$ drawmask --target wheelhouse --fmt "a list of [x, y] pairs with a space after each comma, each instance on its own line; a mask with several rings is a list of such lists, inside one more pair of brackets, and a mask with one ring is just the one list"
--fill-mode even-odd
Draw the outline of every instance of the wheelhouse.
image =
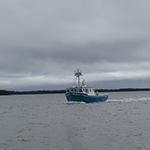
[[66, 89], [66, 93], [70, 93], [68, 92], [73, 93], [80, 93], [93, 94], [91, 95], [95, 94], [95, 89], [91, 87], [71, 87], [73, 88], [68, 88]]

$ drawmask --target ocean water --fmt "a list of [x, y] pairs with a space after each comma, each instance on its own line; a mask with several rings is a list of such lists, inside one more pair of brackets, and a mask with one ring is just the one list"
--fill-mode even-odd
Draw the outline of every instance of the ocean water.
[[149, 150], [150, 148], [150, 92], [115, 92], [109, 93], [109, 98], [107, 102], [101, 103], [85, 104], [87, 103], [69, 103], [67, 102], [64, 94], [31, 95], [22, 95], [0, 96], [0, 150]]

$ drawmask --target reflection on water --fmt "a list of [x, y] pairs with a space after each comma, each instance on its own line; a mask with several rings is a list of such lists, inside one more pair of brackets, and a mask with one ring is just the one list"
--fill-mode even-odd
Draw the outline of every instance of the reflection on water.
[[109, 98], [107, 102], [101, 103], [94, 103], [90, 104], [82, 103], [67, 102], [64, 94], [31, 95], [1, 96], [0, 99], [0, 123], [1, 121], [0, 130], [1, 135], [0, 138], [0, 149], [13, 150], [11, 149], [20, 150], [47, 150], [51, 149], [60, 150], [90, 150], [105, 149], [109, 150], [124, 149], [130, 149], [134, 150], [139, 149], [150, 149], [149, 139], [150, 109], [150, 96], [149, 92], [113, 92], [109, 94]]

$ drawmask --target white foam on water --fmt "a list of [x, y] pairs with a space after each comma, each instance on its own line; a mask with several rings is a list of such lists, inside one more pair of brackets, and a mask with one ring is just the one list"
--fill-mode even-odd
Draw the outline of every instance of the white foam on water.
[[69, 102], [65, 102], [65, 104], [87, 104], [84, 102], [77, 102], [73, 101], [75, 102], [71, 101]]
[[141, 101], [150, 101], [150, 97], [142, 97], [140, 98], [130, 98], [116, 99], [109, 99], [105, 102], [111, 103], [112, 102], [128, 102]]

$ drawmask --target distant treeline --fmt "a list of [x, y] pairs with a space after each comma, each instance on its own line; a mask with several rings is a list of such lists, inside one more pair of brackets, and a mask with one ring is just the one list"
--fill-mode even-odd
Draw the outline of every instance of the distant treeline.
[[[29, 94], [58, 94], [64, 93], [67, 91], [65, 90], [45, 90], [29, 91], [12, 91], [0, 90], [0, 95], [14, 95]], [[140, 91], [150, 91], [150, 88], [122, 88], [118, 89], [97, 89], [94, 91], [103, 92], [125, 92]]]
[[0, 90], [0, 95], [10, 95], [10, 93], [8, 91], [4, 90]]
[[31, 91], [12, 91], [0, 90], [0, 95], [15, 95], [28, 94], [54, 94], [65, 93], [65, 90], [45, 90]]
[[10, 91], [8, 92], [12, 95], [23, 94], [54, 94], [65, 93], [66, 90], [40, 90], [36, 91]]
[[139, 91], [150, 91], [150, 88], [122, 88], [118, 89], [96, 89], [96, 91], [101, 92], [126, 92]]

